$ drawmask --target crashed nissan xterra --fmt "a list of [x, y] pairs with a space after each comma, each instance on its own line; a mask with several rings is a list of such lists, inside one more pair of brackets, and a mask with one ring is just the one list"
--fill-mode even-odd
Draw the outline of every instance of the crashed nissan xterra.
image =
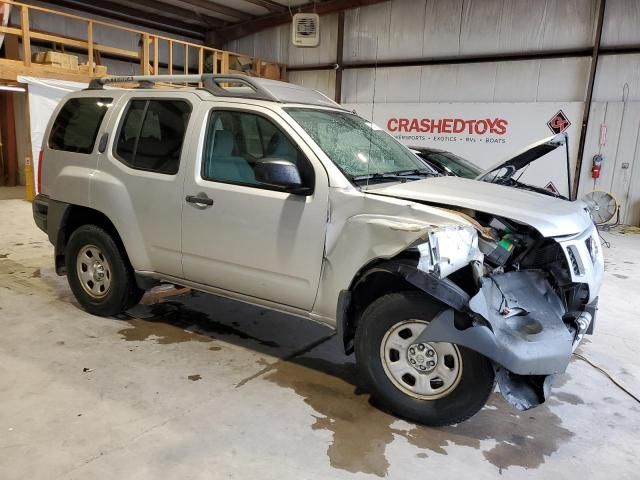
[[[534, 407], [547, 399], [553, 375], [564, 371], [582, 336], [592, 332], [604, 263], [597, 232], [584, 205], [506, 186], [454, 177], [437, 177], [403, 145], [372, 123], [348, 111], [316, 91], [281, 82], [231, 75], [120, 77], [93, 80], [88, 89], [68, 95], [54, 113], [44, 137], [38, 175], [39, 193], [32, 206], [35, 220], [54, 246], [56, 273], [66, 275], [77, 301], [90, 313], [109, 317], [136, 305], [145, 290], [166, 281], [317, 321], [335, 328], [347, 354], [355, 351], [363, 382], [381, 405], [404, 418], [431, 425], [453, 424], [469, 418], [482, 408], [497, 382], [504, 397], [519, 410]], [[199, 88], [153, 88], [155, 82], [201, 83]], [[105, 83], [139, 82], [139, 89], [105, 88]]]

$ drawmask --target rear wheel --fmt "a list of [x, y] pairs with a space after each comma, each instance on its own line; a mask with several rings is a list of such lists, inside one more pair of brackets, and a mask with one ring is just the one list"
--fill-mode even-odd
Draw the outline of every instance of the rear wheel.
[[417, 422], [434, 426], [448, 425], [466, 420], [480, 410], [493, 390], [495, 380], [493, 368], [489, 360], [480, 354], [464, 347], [444, 342], [418, 342], [417, 339], [429, 322], [442, 308], [435, 305], [421, 292], [405, 292], [385, 295], [372, 303], [363, 314], [356, 331], [355, 346], [358, 365], [370, 387], [374, 399], [387, 409], [399, 416]]
[[115, 315], [124, 311], [138, 303], [144, 293], [136, 284], [133, 271], [123, 250], [105, 230], [95, 225], [83, 225], [73, 232], [68, 242], [65, 256], [68, 281], [73, 294], [84, 309], [93, 314], [103, 316]]

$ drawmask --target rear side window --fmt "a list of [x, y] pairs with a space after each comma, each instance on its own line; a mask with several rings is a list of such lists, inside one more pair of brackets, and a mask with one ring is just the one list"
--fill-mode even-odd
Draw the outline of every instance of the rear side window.
[[167, 174], [176, 174], [179, 167], [180, 155], [191, 110], [190, 104], [186, 101], [169, 99], [165, 100], [138, 99], [130, 101], [129, 105], [120, 125], [115, 151], [115, 156], [125, 164], [132, 168]]
[[92, 152], [101, 123], [108, 109], [113, 103], [113, 98], [104, 98], [86, 97], [84, 98], [74, 98], [67, 101], [58, 114], [51, 130], [48, 144], [50, 149], [87, 154]]

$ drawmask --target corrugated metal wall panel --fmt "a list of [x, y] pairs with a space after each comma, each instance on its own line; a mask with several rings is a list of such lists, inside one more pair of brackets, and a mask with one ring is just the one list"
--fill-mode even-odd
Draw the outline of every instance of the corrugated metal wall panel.
[[289, 72], [289, 81], [293, 83], [317, 90], [328, 96], [329, 98], [333, 99], [335, 91], [335, 71], [331, 70], [326, 70], [319, 72]]
[[618, 101], [623, 99], [623, 95], [626, 88], [628, 100], [634, 101], [640, 100], [640, 55], [628, 55], [609, 55], [601, 57], [598, 64], [598, 70], [595, 81], [593, 97], [594, 101]]
[[587, 47], [591, 45], [596, 8], [593, 0], [395, 0], [391, 2], [347, 11], [345, 21], [345, 61], [373, 61], [376, 57], [376, 38], [378, 45], [378, 60], [384, 60], [426, 57], [532, 51]]
[[607, 0], [602, 36], [602, 45], [607, 46], [616, 46], [623, 45], [640, 44], [640, 1], [636, 0]]
[[[379, 68], [377, 73], [376, 92], [376, 102], [494, 102], [517, 101], [584, 101], [590, 58], [569, 58], [514, 62], [501, 62], [397, 68]], [[343, 102], [348, 103], [363, 103], [372, 102], [374, 69], [345, 70], [343, 78]]]

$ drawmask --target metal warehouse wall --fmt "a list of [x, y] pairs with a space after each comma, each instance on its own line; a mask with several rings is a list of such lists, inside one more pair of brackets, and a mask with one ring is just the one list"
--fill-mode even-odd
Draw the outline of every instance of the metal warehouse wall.
[[[594, 43], [599, 0], [394, 0], [389, 2], [347, 11], [345, 17], [344, 62], [372, 63], [390, 60], [511, 54], [577, 49], [590, 50]], [[346, 69], [343, 74], [342, 99], [343, 103], [367, 103], [372, 101], [375, 75], [376, 81], [376, 103], [405, 102], [585, 102], [591, 61], [590, 56], [570, 56], [565, 58], [384, 68], [372, 69]], [[580, 196], [594, 187], [612, 191], [623, 205], [624, 222], [640, 224], [640, 55], [607, 55], [600, 56], [595, 82], [580, 185]], [[321, 16], [321, 42], [319, 48], [303, 49], [290, 45], [290, 25], [273, 28], [229, 43], [227, 49], [297, 66], [336, 63], [338, 15]], [[602, 35], [602, 47], [640, 46], [640, 0], [607, 0]], [[323, 70], [289, 72], [290, 81], [317, 89], [333, 98], [335, 89], [335, 71]], [[594, 183], [590, 177], [591, 157], [600, 151], [605, 157], [601, 179]], [[599, 146], [601, 124], [607, 124], [606, 144]]]

